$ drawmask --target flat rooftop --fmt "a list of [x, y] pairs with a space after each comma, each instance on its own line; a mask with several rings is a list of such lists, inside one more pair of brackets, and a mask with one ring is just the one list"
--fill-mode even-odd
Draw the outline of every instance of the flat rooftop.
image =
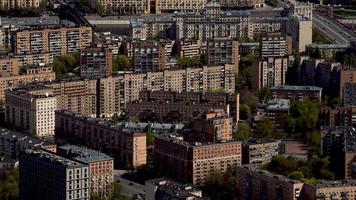
[[59, 149], [67, 151], [68, 155], [70, 158], [87, 164], [93, 162], [104, 161], [113, 160], [113, 158], [103, 153], [84, 147], [73, 145], [64, 145], [57, 148]]
[[55, 163], [68, 167], [78, 167], [85, 166], [85, 165], [79, 162], [68, 159], [57, 155], [53, 153], [42, 150], [27, 150], [26, 153], [34, 157], [36, 157], [40, 159], [44, 159], [50, 162]]
[[321, 92], [322, 88], [314, 86], [304, 86], [288, 85], [282, 85], [278, 86], [275, 86], [270, 89], [273, 90], [293, 90], [297, 91], [301, 90], [310, 91], [314, 91]]

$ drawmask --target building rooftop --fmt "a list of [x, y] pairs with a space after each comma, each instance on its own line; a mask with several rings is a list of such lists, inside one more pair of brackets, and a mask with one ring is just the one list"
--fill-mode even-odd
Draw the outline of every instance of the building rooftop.
[[356, 186], [356, 180], [348, 180], [347, 179], [343, 180], [329, 181], [323, 180], [319, 180], [319, 182], [315, 185], [313, 185], [314, 187], [319, 188], [324, 188], [339, 187]]
[[49, 161], [50, 162], [55, 163], [68, 167], [76, 167], [85, 166], [82, 163], [75, 161], [62, 157], [50, 152], [42, 150], [26, 150], [26, 154], [36, 157], [40, 159], [45, 159]]
[[19, 96], [31, 98], [42, 98], [55, 97], [53, 94], [53, 90], [49, 87], [46, 86], [42, 84], [33, 84], [27, 85], [29, 84], [24, 84], [15, 89], [11, 88], [7, 90], [8, 93]]
[[203, 192], [199, 189], [194, 188], [190, 185], [177, 182], [170, 179], [164, 178], [160, 178], [158, 179], [154, 179], [146, 181], [146, 184], [149, 183], [154, 185], [158, 187], [156, 192], [162, 192], [162, 195], [168, 196], [175, 197], [175, 199], [188, 199], [192, 200], [205, 199], [201, 197]]
[[20, 142], [21, 144], [21, 146], [25, 146], [29, 148], [40, 147], [52, 145], [52, 144], [42, 140], [28, 136], [28, 135], [15, 131], [10, 130], [0, 127], [0, 138], [2, 138], [6, 140], [17, 140], [19, 144]]
[[321, 92], [322, 88], [314, 86], [304, 86], [288, 85], [278, 85], [280, 86], [275, 86], [270, 89], [273, 90], [293, 90], [297, 91], [299, 90], [314, 91]]
[[327, 49], [346, 49], [350, 47], [350, 44], [323, 44], [319, 44], [313, 43], [311, 44], [307, 44], [306, 47], [312, 48]]
[[79, 161], [88, 164], [88, 163], [102, 161], [113, 160], [113, 158], [103, 153], [84, 147], [72, 145], [66, 145], [58, 147], [58, 149], [67, 151], [68, 157], [77, 161]]
[[290, 100], [286, 99], [275, 99], [268, 101], [266, 107], [267, 111], [289, 111], [290, 107]]

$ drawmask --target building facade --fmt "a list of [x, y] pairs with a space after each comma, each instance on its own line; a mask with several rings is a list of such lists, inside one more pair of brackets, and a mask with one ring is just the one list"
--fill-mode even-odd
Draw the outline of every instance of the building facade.
[[25, 9], [29, 9], [32, 8], [32, 9], [40, 7], [40, 4], [43, 3], [43, 0], [18, 0], [14, 1], [10, 0], [1, 0], [0, 3], [0, 10], [6, 11], [9, 10]]
[[84, 78], [94, 78], [92, 77], [98, 78], [107, 76], [111, 76], [112, 72], [113, 53], [108, 50], [110, 49], [102, 48], [85, 48], [87, 49], [81, 51], [80, 54], [80, 76]]
[[114, 172], [113, 174], [114, 166], [114, 159], [111, 157], [103, 153], [86, 148], [73, 145], [65, 145], [57, 148], [58, 155], [62, 156], [75, 161], [83, 163], [89, 166], [90, 184], [90, 189], [91, 193], [94, 193], [102, 197], [110, 197], [112, 194], [112, 184], [114, 181]]
[[279, 151], [279, 149], [280, 141], [268, 140], [258, 140], [252, 139], [243, 143], [243, 149], [242, 147], [243, 157], [243, 161], [242, 159], [243, 164], [249, 164], [250, 166], [259, 167], [270, 162], [274, 156], [278, 155]]
[[272, 96], [273, 98], [288, 99], [292, 99], [294, 98], [303, 101], [308, 99], [314, 101], [319, 101], [321, 100], [321, 96], [322, 88], [313, 86], [302, 86], [284, 85], [280, 85], [271, 88]]
[[241, 165], [241, 142], [232, 142], [209, 144], [203, 144], [199, 143], [191, 144], [185, 141], [181, 137], [172, 135], [170, 136], [158, 136], [155, 138], [154, 163], [155, 168], [165, 175], [173, 175], [177, 179], [184, 182], [188, 182], [200, 186], [205, 185], [208, 178], [211, 173], [217, 170], [223, 173], [230, 167]]
[[212, 38], [214, 39], [209, 39], [207, 42], [207, 50], [206, 54], [208, 66], [216, 66], [226, 64], [232, 64], [236, 66], [236, 68], [238, 68], [239, 58], [239, 42], [228, 38]]
[[12, 47], [13, 53], [18, 54], [30, 54], [47, 53], [51, 53], [54, 55], [60, 55], [68, 53], [73, 53], [90, 46], [90, 44], [93, 40], [92, 31], [91, 27], [60, 27], [54, 28], [42, 27], [37, 29], [20, 29], [13, 33], [12, 38]]
[[64, 200], [70, 199], [81, 200], [90, 200], [90, 177], [89, 168], [87, 165], [68, 159], [62, 157], [47, 151], [39, 150], [34, 151], [29, 150], [20, 157], [19, 172], [19, 200], [36, 199], [41, 199]]
[[63, 139], [68, 142], [76, 144], [84, 144], [86, 147], [102, 151], [115, 158], [116, 165], [126, 168], [136, 168], [146, 164], [147, 155], [146, 150], [146, 133], [134, 132], [129, 131], [101, 119], [84, 117], [68, 111], [56, 111], [56, 136]]
[[178, 2], [175, 0], [157, 0], [155, 1], [156, 5], [156, 12], [157, 14], [164, 13], [172, 13], [175, 11], [187, 12], [192, 11], [196, 12], [201, 10], [204, 9], [205, 5], [207, 4], [207, 0], [181, 0]]
[[262, 34], [260, 44], [261, 51], [260, 49], [261, 58], [278, 57], [282, 57], [287, 56], [292, 54], [292, 37], [282, 33], [264, 33], [266, 34]]
[[289, 21], [287, 29], [287, 33], [291, 35], [292, 37], [292, 41], [293, 49], [298, 52], [305, 52], [306, 50], [306, 45], [313, 43], [312, 40], [312, 23], [311, 19], [298, 15], [294, 15], [290, 17], [289, 16]]
[[57, 108], [57, 101], [55, 96], [53, 96], [53, 91], [49, 88], [19, 88], [17, 89], [7, 90], [5, 98], [5, 122], [22, 129], [28, 132], [33, 135], [40, 137], [53, 136], [54, 134], [55, 121], [55, 117], [54, 113]]
[[165, 55], [165, 46], [164, 44], [159, 42], [141, 41], [137, 41], [133, 42], [133, 70], [136, 72], [151, 72], [160, 71], [164, 69], [165, 67], [166, 56]]
[[97, 13], [101, 15], [132, 15], [149, 14], [150, 12], [150, 2], [152, 1], [144, 0], [92, 0], [94, 1], [89, 1], [92, 8], [96, 9]]

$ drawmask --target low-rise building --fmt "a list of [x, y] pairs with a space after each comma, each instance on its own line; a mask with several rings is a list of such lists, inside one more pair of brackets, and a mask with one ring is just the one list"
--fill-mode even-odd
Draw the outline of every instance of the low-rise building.
[[272, 96], [273, 98], [288, 99], [299, 99], [297, 100], [303, 101], [307, 99], [318, 102], [321, 100], [321, 96], [322, 88], [313, 86], [302, 86], [284, 85], [280, 85], [271, 88]]
[[5, 98], [5, 122], [11, 125], [24, 130], [33, 135], [40, 137], [52, 136], [54, 135], [55, 121], [55, 113], [54, 113], [57, 108], [57, 102], [56, 98], [53, 94], [53, 90], [49, 88], [45, 87], [35, 86], [37, 87], [20, 88], [7, 90]]
[[206, 198], [202, 197], [202, 192], [200, 189], [194, 188], [190, 185], [177, 182], [173, 180], [165, 178], [161, 178], [157, 179], [147, 180], [145, 183], [145, 199], [148, 200], [162, 200], [166, 199], [177, 200], [186, 200], [188, 199], [193, 200], [202, 200]]
[[270, 162], [272, 159], [272, 157], [278, 155], [279, 149], [280, 141], [272, 140], [263, 140], [251, 139], [243, 143], [242, 153], [243, 155], [243, 161], [242, 159], [243, 164], [249, 164], [250, 166], [259, 167], [265, 164]]
[[209, 176], [215, 171], [218, 171], [223, 173], [227, 171], [230, 167], [234, 167], [241, 164], [242, 157], [241, 154], [241, 142], [226, 142], [210, 144], [194, 143], [185, 142], [182, 137], [177, 135], [156, 136], [155, 140], [154, 159], [154, 166], [159, 172], [165, 175], [169, 175], [176, 179], [183, 182], [190, 183], [194, 185], [202, 186], [206, 184]]
[[304, 141], [294, 140], [281, 140], [280, 145], [280, 149], [279, 153], [283, 156], [288, 157], [290, 156], [295, 158], [299, 160], [308, 160], [309, 157], [311, 152], [312, 148], [308, 143], [307, 145]]
[[89, 166], [90, 183], [91, 193], [94, 193], [102, 197], [110, 197], [112, 194], [112, 184], [114, 181], [114, 176], [113, 172], [114, 168], [114, 159], [111, 157], [103, 153], [83, 147], [72, 145], [65, 145], [57, 147], [57, 154], [72, 160], [83, 163]]
[[68, 142], [76, 144], [82, 144], [89, 148], [102, 151], [114, 157], [117, 166], [121, 166], [127, 168], [136, 168], [146, 164], [147, 155], [146, 148], [146, 133], [138, 132], [133, 132], [127, 129], [118, 126], [108, 121], [101, 119], [84, 117], [68, 111], [58, 110], [56, 113], [56, 137], [63, 139]]
[[289, 116], [290, 105], [290, 101], [287, 99], [275, 99], [268, 101], [266, 107], [266, 118], [270, 120], [275, 126], [278, 129], [283, 129], [284, 127], [286, 118]]

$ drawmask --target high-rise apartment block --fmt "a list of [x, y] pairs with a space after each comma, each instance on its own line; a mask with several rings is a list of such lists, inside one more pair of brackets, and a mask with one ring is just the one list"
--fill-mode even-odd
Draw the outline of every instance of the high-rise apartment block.
[[294, 50], [298, 52], [305, 52], [306, 50], [306, 45], [311, 44], [312, 42], [312, 20], [305, 17], [297, 15], [294, 15], [289, 17], [289, 22], [287, 28], [287, 33], [291, 35], [292, 37], [292, 45]]
[[241, 151], [241, 142], [232, 142], [209, 144], [194, 143], [192, 144], [184, 141], [182, 137], [175, 135], [171, 135], [169, 136], [156, 136], [155, 140], [154, 159], [154, 165], [156, 169], [163, 174], [168, 175], [174, 175], [174, 177], [180, 181], [187, 182], [200, 186], [205, 185], [210, 174], [217, 170], [223, 173], [230, 167], [240, 165], [242, 160]]
[[14, 32], [12, 36], [12, 45], [13, 53], [18, 54], [29, 54], [48, 53], [52, 53], [55, 55], [60, 55], [68, 53], [73, 53], [90, 46], [90, 44], [93, 40], [92, 31], [91, 27], [86, 27], [62, 27], [52, 28], [46, 27], [34, 29], [35, 28], [25, 29], [20, 29]]
[[29, 9], [38, 8], [43, 1], [44, 0], [15, 0], [17, 1], [9, 0], [1, 0], [0, 3], [0, 10], [10, 10], [25, 9]]
[[233, 121], [232, 117], [229, 117], [227, 113], [223, 112], [205, 112], [207, 113], [203, 113], [201, 117], [198, 117], [194, 120], [192, 129], [193, 131], [193, 141], [197, 142], [206, 143], [211, 143], [231, 141], [232, 139], [232, 133]]
[[307, 2], [302, 2], [295, 0], [291, 0], [289, 1], [290, 5], [290, 14], [293, 15], [297, 15], [302, 16], [311, 20], [312, 20], [313, 14], [313, 3]]
[[165, 55], [165, 46], [164, 44], [159, 42], [143, 41], [137, 41], [133, 42], [133, 70], [136, 72], [151, 72], [160, 71], [164, 69], [165, 67], [166, 56]]
[[293, 54], [292, 53], [292, 37], [282, 33], [264, 33], [266, 34], [262, 34], [260, 44], [260, 53], [262, 58], [277, 57], [282, 57]]
[[301, 101], [307, 100], [308, 99], [314, 101], [320, 101], [321, 99], [322, 88], [313, 86], [303, 86], [283, 85], [278, 85], [280, 86], [275, 86], [271, 88], [272, 96], [273, 98], [286, 99], [297, 99]]
[[261, 88], [266, 87], [272, 87], [281, 85], [285, 84], [287, 69], [288, 71], [288, 58], [267, 58], [267, 59], [259, 61], [255, 61], [253, 64], [252, 83], [252, 89], [255, 91], [259, 91]]
[[80, 54], [80, 76], [86, 78], [100, 78], [106, 76], [111, 76], [112, 72], [113, 53], [108, 50], [110, 49], [102, 48], [98, 48], [92, 47], [94, 48], [85, 48], [87, 49], [81, 51]]
[[242, 153], [243, 155], [243, 161], [242, 159], [243, 164], [249, 164], [250, 166], [259, 167], [270, 162], [274, 156], [278, 155], [279, 149], [280, 141], [270, 140], [261, 140], [251, 139], [243, 143]]
[[226, 64], [232, 64], [236, 66], [236, 68], [238, 68], [239, 58], [239, 42], [228, 38], [212, 38], [214, 39], [209, 39], [207, 42], [207, 53], [206, 51], [208, 67], [209, 66], [216, 66]]
[[68, 159], [62, 157], [47, 151], [39, 150], [34, 151], [29, 150], [20, 157], [19, 172], [19, 200], [38, 199], [65, 200], [90, 200], [90, 178], [89, 167], [82, 163]]
[[345, 68], [340, 70], [340, 81], [339, 88], [340, 94], [339, 96], [342, 100], [344, 96], [344, 88], [346, 83], [356, 83], [356, 69], [349, 68]]
[[[5, 91], [8, 89], [15, 88], [22, 84], [26, 84], [36, 82], [46, 81], [50, 81], [55, 80], [55, 72], [53, 72], [51, 67], [38, 67], [36, 68], [31, 68], [27, 69], [25, 73], [19, 73], [18, 75], [6, 76], [0, 76], [0, 106], [3, 106], [5, 102]], [[16, 74], [16, 72], [14, 71], [10, 73]]]
[[114, 159], [111, 157], [103, 153], [83, 147], [72, 145], [64, 145], [66, 146], [61, 146], [57, 148], [57, 154], [59, 155], [78, 162], [83, 163], [89, 166], [90, 184], [90, 192], [98, 195], [102, 197], [110, 197], [112, 194], [112, 184], [114, 181], [114, 176], [113, 172], [114, 166]]
[[55, 121], [55, 117], [54, 113], [57, 108], [57, 103], [56, 98], [53, 94], [53, 90], [49, 88], [43, 87], [31, 87], [29, 88], [22, 88], [7, 90], [5, 100], [5, 122], [10, 124], [16, 127], [21, 128], [26, 131], [33, 135], [40, 137], [53, 136], [54, 134]]
[[61, 138], [71, 143], [78, 144], [84, 144], [86, 147], [105, 152], [114, 157], [117, 165], [127, 168], [136, 168], [146, 164], [146, 159], [147, 155], [146, 150], [146, 133], [133, 132], [117, 126], [110, 122], [95, 118], [89, 118], [78, 115], [68, 111], [56, 111], [56, 137]]
[[193, 58], [200, 58], [201, 46], [201, 44], [199, 40], [187, 39], [183, 39], [181, 40], [177, 40], [176, 43], [177, 47], [179, 51], [179, 55], [182, 57]]

